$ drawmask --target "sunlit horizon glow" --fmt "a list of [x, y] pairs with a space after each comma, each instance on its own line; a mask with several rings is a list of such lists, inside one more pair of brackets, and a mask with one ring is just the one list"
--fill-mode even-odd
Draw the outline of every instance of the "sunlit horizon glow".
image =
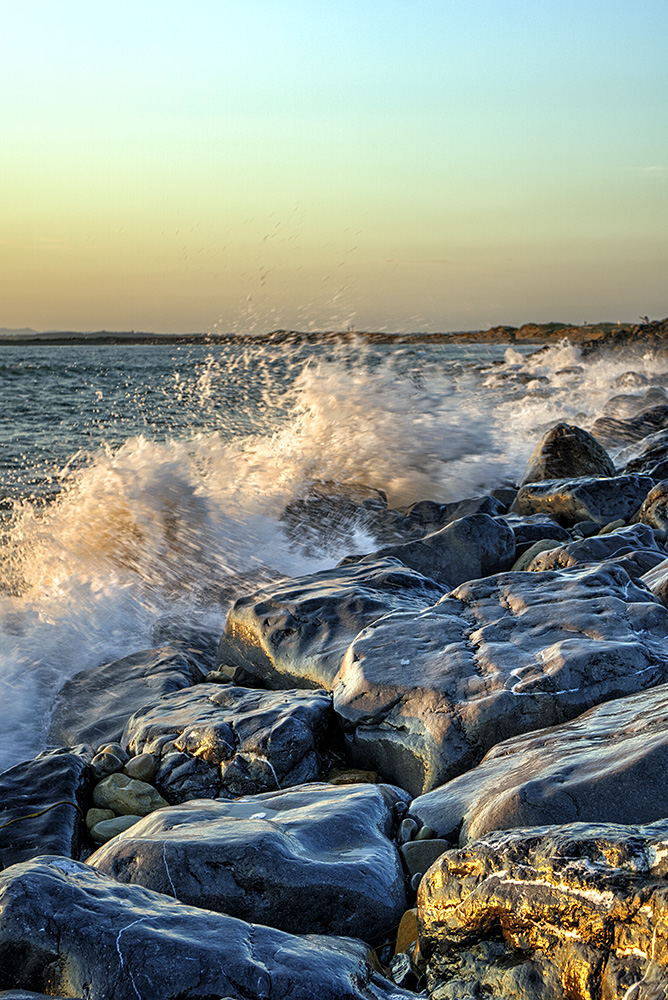
[[79, 0], [26, 0], [3, 10], [2, 92], [4, 97], [0, 255], [0, 327], [38, 329], [257, 332], [274, 329], [462, 330], [522, 322], [624, 320], [668, 315], [668, 131], [665, 126], [668, 74], [664, 52], [668, 14], [663, 0], [503, 0], [411, 0], [343, 0], [333, 6], [310, 0], [145, 0], [94, 6]]

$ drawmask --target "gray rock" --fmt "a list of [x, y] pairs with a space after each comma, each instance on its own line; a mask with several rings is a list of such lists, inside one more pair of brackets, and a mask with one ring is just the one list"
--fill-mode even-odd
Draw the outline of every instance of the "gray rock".
[[218, 653], [218, 662], [241, 667], [269, 688], [309, 687], [330, 689], [347, 646], [361, 629], [389, 612], [401, 607], [420, 609], [431, 604], [443, 594], [443, 587], [408, 568], [397, 560], [388, 558], [342, 566], [271, 586], [237, 601], [230, 611]]
[[[52, 995], [23, 990], [2, 990], [0, 993], [0, 1000], [53, 1000]], [[67, 997], [63, 997], [62, 1000], [81, 1000], [81, 998]]]
[[424, 874], [444, 851], [448, 850], [452, 845], [447, 841], [439, 838], [425, 840], [417, 840], [403, 844], [399, 849], [410, 879], [418, 873]]
[[585, 476], [602, 476], [611, 477], [615, 475], [615, 465], [604, 447], [590, 434], [577, 426], [560, 423], [549, 430], [537, 444], [530, 457], [521, 485], [547, 480]]
[[399, 855], [393, 841], [393, 804], [406, 794], [385, 785], [334, 786], [315, 783], [279, 792], [241, 798], [230, 802], [194, 801], [153, 814], [92, 855], [87, 862], [122, 883], [140, 884], [193, 905], [298, 934], [309, 933], [345, 934], [362, 938], [371, 943], [381, 941], [398, 922], [407, 905]]
[[666, 559], [643, 575], [640, 580], [651, 592], [660, 603], [668, 607], [668, 559]]
[[493, 747], [477, 767], [413, 801], [410, 814], [433, 827], [442, 836], [464, 843], [484, 836], [493, 830], [569, 822], [649, 823], [668, 815], [668, 789], [664, 777], [668, 770], [668, 685], [598, 705], [569, 723], [511, 738]]
[[[429, 500], [420, 501], [411, 505], [406, 511], [405, 516], [408, 523], [416, 536], [420, 536], [438, 531], [458, 519], [472, 515], [482, 513], [493, 517], [505, 513], [507, 506], [503, 501], [492, 495], [481, 496], [453, 502], [440, 504]], [[517, 491], [511, 491], [511, 501]]]
[[[523, 516], [516, 514], [508, 513], [502, 518], [511, 528], [515, 537], [516, 558], [518, 558], [535, 543], [547, 539], [555, 539], [559, 542], [571, 540], [571, 536], [567, 530], [559, 525], [556, 521], [543, 514]], [[514, 496], [518, 495], [516, 490]]]
[[158, 761], [154, 754], [147, 753], [143, 753], [130, 759], [123, 767], [123, 772], [130, 777], [140, 781], [151, 782], [155, 777], [157, 771]]
[[536, 557], [543, 553], [550, 552], [555, 549], [561, 549], [561, 542], [553, 538], [547, 538], [536, 542], [518, 558], [511, 568], [511, 572], [521, 572], [528, 571]]
[[[418, 896], [420, 954], [427, 963], [429, 997], [441, 997], [484, 996], [494, 1000], [555, 1000], [558, 996], [589, 1000], [595, 997], [657, 1000], [668, 995], [667, 953], [658, 934], [666, 922], [668, 825], [665, 820], [648, 826], [587, 825], [583, 823], [494, 833], [471, 845], [444, 853], [421, 880]], [[455, 982], [460, 992], [448, 992]]]
[[633, 474], [608, 478], [589, 478], [550, 480], [521, 487], [512, 508], [514, 512], [526, 515], [538, 513], [547, 514], [566, 527], [583, 520], [593, 521], [602, 526], [618, 518], [628, 519], [636, 513], [654, 483], [649, 477]]
[[142, 817], [130, 814], [117, 816], [107, 819], [101, 820], [92, 827], [91, 831], [91, 837], [96, 844], [104, 844], [127, 830], [138, 822]]
[[634, 520], [658, 529], [664, 532], [668, 531], [668, 480], [663, 480], [654, 486], [650, 491], [635, 515]]
[[622, 569], [613, 565], [531, 574], [503, 574], [466, 584], [421, 614], [394, 612], [361, 633], [348, 649], [334, 688], [334, 708], [345, 724], [348, 753], [354, 766], [374, 768], [384, 779], [420, 795], [474, 766], [493, 745], [503, 739], [544, 726], [561, 723], [606, 700], [649, 688], [668, 680], [668, 613], [644, 587], [636, 586]]
[[613, 560], [621, 564], [632, 579], [638, 579], [665, 559], [665, 552], [659, 548], [652, 529], [643, 523], [634, 526], [621, 528], [612, 532], [558, 546], [542, 553], [537, 553], [526, 568], [532, 572], [567, 568], [578, 565], [603, 563]]
[[629, 442], [637, 442], [651, 434], [668, 427], [668, 406], [664, 404], [650, 408], [639, 414], [628, 419], [619, 419], [612, 417], [600, 417], [593, 424], [592, 431], [596, 438], [606, 446], [614, 446]]
[[409, 1000], [414, 994], [404, 992], [376, 972], [368, 945], [354, 939], [311, 935], [301, 937], [189, 906], [137, 885], [121, 885], [87, 865], [57, 857], [45, 857], [36, 862], [13, 867], [0, 875], [0, 986], [44, 991], [57, 995], [84, 996], [89, 1000], [164, 1000], [168, 997], [192, 1000], [271, 998], [275, 1000], [312, 1000], [315, 996], [335, 1000]]
[[93, 802], [96, 807], [102, 809], [111, 809], [117, 816], [136, 815], [144, 816], [168, 804], [151, 784], [128, 777], [121, 773], [110, 775], [97, 784], [93, 791]]
[[79, 747], [72, 750], [58, 750], [41, 754], [35, 759], [19, 764], [0, 774], [0, 870], [44, 853], [55, 853], [70, 857], [78, 857], [85, 832], [84, 815], [90, 788], [89, 768], [90, 754], [85, 748]]
[[119, 757], [110, 752], [107, 751], [96, 754], [91, 761], [91, 772], [94, 780], [99, 781], [109, 775], [122, 770], [123, 764]]
[[465, 581], [489, 575], [509, 569], [515, 560], [515, 536], [503, 518], [495, 519], [483, 513], [466, 516], [454, 521], [442, 529], [419, 539], [385, 547], [366, 557], [363, 562], [389, 557], [398, 559], [417, 572], [441, 582], [444, 587], [451, 588]]
[[89, 743], [95, 746], [119, 740], [127, 720], [140, 706], [153, 701], [165, 693], [187, 687], [201, 680], [203, 675], [195, 663], [170, 646], [142, 651], [100, 667], [80, 672], [67, 681], [59, 693], [54, 710], [48, 740], [51, 746], [74, 745], [78, 743]]
[[624, 473], [641, 473], [647, 475], [656, 480], [668, 479], [668, 471], [661, 471], [668, 469], [668, 430], [661, 430], [646, 437], [637, 445], [633, 447], [633, 457], [629, 459], [623, 469]]
[[[221, 788], [228, 795], [254, 794], [318, 779], [320, 775], [320, 753], [328, 739], [333, 722], [331, 696], [324, 691], [268, 691], [210, 684], [200, 684], [191, 689], [167, 695], [159, 701], [138, 711], [129, 721], [123, 739], [133, 753], [152, 752], [160, 755], [165, 747], [184, 756], [171, 764], [186, 765], [188, 758], [195, 761], [198, 770], [187, 773], [202, 776], [202, 768], [216, 770], [219, 785], [212, 793], [218, 795]], [[165, 791], [163, 768], [156, 775], [156, 785]], [[170, 763], [165, 755], [163, 763]]]
[[372, 529], [376, 514], [384, 514], [387, 507], [387, 497], [382, 491], [356, 483], [345, 484], [332, 481], [323, 481], [310, 484], [304, 495], [289, 502], [280, 517], [280, 522], [283, 532], [293, 546], [308, 554], [328, 552], [334, 554], [352, 545], [357, 531]]

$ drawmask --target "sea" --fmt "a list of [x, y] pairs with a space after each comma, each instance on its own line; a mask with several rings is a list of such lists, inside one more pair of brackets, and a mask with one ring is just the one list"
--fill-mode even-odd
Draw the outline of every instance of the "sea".
[[344, 344], [0, 345], [0, 771], [44, 750], [51, 709], [60, 686], [71, 675], [153, 646], [164, 622], [221, 632], [231, 601], [270, 580], [329, 568], [351, 552], [370, 552], [379, 545], [363, 525], [351, 523], [342, 531], [333, 517], [298, 531], [284, 512], [317, 484], [327, 484], [336, 505], [336, 484], [358, 484], [384, 491], [391, 506], [402, 509], [419, 500], [453, 501], [519, 482], [531, 451], [545, 430], [562, 420], [588, 428], [622, 396], [641, 396], [649, 386], [668, 386], [667, 362], [654, 352], [583, 355], [567, 341], [537, 351], [536, 345], [432, 344], [369, 344], [362, 339]]

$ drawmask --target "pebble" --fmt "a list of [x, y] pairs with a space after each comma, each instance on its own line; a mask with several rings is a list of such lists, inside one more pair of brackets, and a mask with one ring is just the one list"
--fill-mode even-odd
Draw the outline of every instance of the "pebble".
[[114, 818], [114, 814], [112, 810], [93, 807], [87, 811], [85, 819], [87, 829], [90, 831], [100, 822]]
[[95, 807], [111, 809], [117, 816], [124, 815], [146, 815], [161, 807], [168, 805], [167, 801], [148, 783], [131, 778], [126, 775], [118, 773], [109, 776], [97, 785], [93, 792], [93, 800]]
[[617, 530], [626, 526], [626, 521], [621, 518], [613, 521], [607, 524], [600, 529], [598, 533], [600, 535], [611, 533]]
[[123, 764], [127, 763], [130, 758], [129, 754], [122, 747], [119, 742], [113, 742], [102, 745], [97, 749], [97, 753], [101, 753], [108, 752], [113, 754], [120, 759]]
[[136, 815], [124, 815], [122, 816], [113, 816], [97, 823], [91, 830], [91, 836], [94, 841], [99, 844], [104, 844], [120, 833], [125, 831], [139, 821], [143, 817]]
[[131, 758], [123, 768], [123, 773], [132, 778], [145, 782], [150, 782], [154, 779], [158, 769], [158, 761], [153, 753], [145, 752], [135, 757]]
[[123, 763], [121, 759], [113, 753], [109, 751], [104, 751], [95, 755], [91, 762], [91, 769], [94, 780], [99, 781], [108, 776], [119, 771], [123, 768]]
[[400, 922], [397, 933], [397, 939], [395, 949], [395, 954], [405, 952], [410, 945], [418, 939], [417, 907], [413, 907], [405, 911]]
[[421, 841], [428, 840], [432, 839], [436, 837], [436, 831], [428, 825], [424, 824], [420, 829], [413, 839], [416, 841]]
[[379, 776], [375, 771], [358, 769], [350, 769], [346, 770], [334, 770], [330, 772], [326, 779], [327, 783], [335, 785], [346, 785], [360, 783], [379, 783]]
[[399, 844], [405, 844], [413, 839], [418, 830], [418, 825], [416, 821], [410, 817], [403, 819], [399, 827], [397, 838]]

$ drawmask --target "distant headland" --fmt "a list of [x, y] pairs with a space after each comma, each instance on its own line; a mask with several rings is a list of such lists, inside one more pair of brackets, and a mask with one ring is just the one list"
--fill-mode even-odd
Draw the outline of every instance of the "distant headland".
[[519, 327], [501, 325], [485, 330], [442, 333], [396, 333], [350, 330], [338, 331], [315, 331], [277, 330], [262, 334], [212, 333], [166, 334], [131, 331], [96, 331], [92, 332], [60, 331], [37, 332], [31, 329], [14, 330], [0, 327], [0, 345], [28, 345], [43, 344], [66, 345], [175, 345], [198, 344], [210, 346], [230, 344], [319, 344], [363, 340], [373, 343], [410, 345], [439, 343], [444, 344], [506, 343], [546, 345], [565, 339], [591, 349], [603, 346], [627, 346], [633, 343], [664, 344], [668, 341], [668, 319], [654, 321], [644, 320], [638, 324], [605, 322], [579, 325], [560, 323], [527, 323]]

